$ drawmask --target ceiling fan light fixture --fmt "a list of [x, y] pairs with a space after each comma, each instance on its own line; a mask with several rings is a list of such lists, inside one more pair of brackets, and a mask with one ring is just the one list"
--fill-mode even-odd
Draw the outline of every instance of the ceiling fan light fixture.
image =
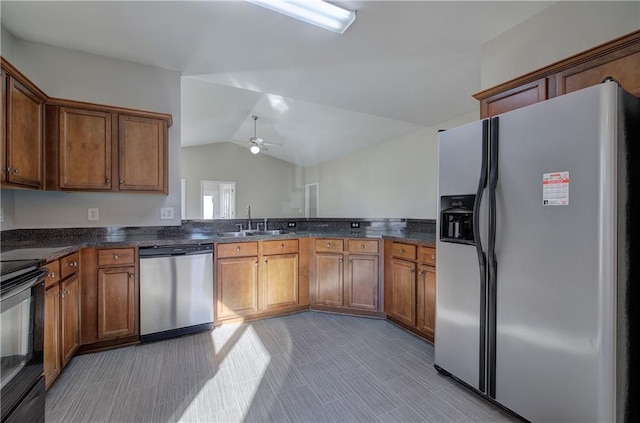
[[355, 20], [356, 16], [355, 11], [349, 10], [328, 2], [321, 0], [246, 0], [251, 3], [322, 28], [342, 35]]
[[260, 151], [261, 150], [259, 146], [254, 144], [250, 148], [250, 152], [253, 154], [258, 154]]

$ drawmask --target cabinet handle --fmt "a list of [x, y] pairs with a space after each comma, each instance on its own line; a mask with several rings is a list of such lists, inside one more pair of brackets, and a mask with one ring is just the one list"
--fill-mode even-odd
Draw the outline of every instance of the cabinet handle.
[[236, 251], [239, 251], [237, 252], [241, 251], [241, 247], [239, 245], [237, 248], [236, 246]]
[[339, 263], [343, 263], [345, 261], [343, 259], [339, 259]]
[[266, 260], [265, 258], [264, 263], [267, 264], [268, 262], [267, 258]]
[[124, 184], [124, 179], [120, 179], [119, 182], [120, 184]]
[[13, 168], [12, 171], [13, 174], [18, 174], [18, 170], [17, 168]]
[[327, 243], [326, 246], [326, 248], [330, 248], [330, 243]]
[[65, 295], [63, 291], [62, 293], [58, 294], [60, 298], [64, 298]]
[[133, 278], [132, 279], [135, 277], [134, 273], [129, 273], [129, 278]]
[[108, 177], [105, 182], [108, 184], [112, 182], [111, 181]]
[[284, 244], [281, 244], [280, 247], [282, 249], [284, 249]]
[[76, 267], [78, 267], [78, 262], [73, 262], [73, 266]]
[[5, 169], [7, 173], [12, 173], [13, 168], [12, 168], [9, 166], [7, 166], [6, 169]]
[[118, 254], [114, 254], [113, 256], [114, 260], [118, 260], [119, 259], [119, 255]]
[[352, 264], [352, 260], [350, 258], [348, 261], [349, 264]]
[[361, 249], [365, 249], [365, 245], [363, 243], [361, 246]]
[[434, 260], [435, 260], [436, 256], [435, 258], [435, 255], [431, 255], [431, 259]]
[[48, 276], [51, 278], [55, 278], [56, 276], [55, 277], [55, 272], [50, 272]]

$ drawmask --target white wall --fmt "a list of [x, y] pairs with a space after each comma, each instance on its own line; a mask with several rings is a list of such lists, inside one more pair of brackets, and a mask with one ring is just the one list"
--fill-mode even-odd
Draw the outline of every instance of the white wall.
[[0, 25], [0, 53], [3, 57], [10, 61], [14, 60], [14, 51], [15, 53], [14, 46], [15, 38], [10, 32]]
[[186, 180], [187, 219], [201, 219], [200, 190], [200, 180], [236, 181], [236, 218], [245, 218], [247, 205], [251, 205], [252, 216], [272, 218], [279, 217], [300, 217], [304, 215], [304, 198], [303, 169], [295, 165], [264, 154], [252, 155], [248, 149], [231, 143], [218, 143], [182, 148], [182, 175]]
[[433, 127], [428, 127], [413, 133], [343, 157], [314, 166], [305, 169], [305, 183], [319, 183], [319, 215], [323, 217], [346, 217], [379, 218], [383, 217], [404, 218], [419, 218], [436, 219], [436, 201], [437, 131], [461, 125], [479, 119], [479, 112], [474, 112]]
[[482, 89], [486, 89], [510, 80], [631, 32], [640, 29], [640, 2], [559, 2], [485, 43], [482, 47], [481, 78]]
[[[75, 193], [32, 191], [15, 191], [14, 228], [131, 226], [180, 225], [180, 74], [177, 72], [65, 49], [14, 39], [15, 55], [12, 63], [49, 96], [173, 114], [173, 125], [169, 130], [169, 195], [102, 193]], [[174, 207], [174, 220], [160, 220], [160, 207]], [[99, 207], [100, 220], [96, 223], [87, 221], [87, 208]]]

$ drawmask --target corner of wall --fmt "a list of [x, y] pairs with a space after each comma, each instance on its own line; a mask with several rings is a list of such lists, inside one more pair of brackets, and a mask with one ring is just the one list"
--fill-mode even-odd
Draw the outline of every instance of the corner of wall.
[[0, 25], [0, 53], [3, 57], [12, 62], [14, 61], [15, 51], [15, 38], [4, 26]]

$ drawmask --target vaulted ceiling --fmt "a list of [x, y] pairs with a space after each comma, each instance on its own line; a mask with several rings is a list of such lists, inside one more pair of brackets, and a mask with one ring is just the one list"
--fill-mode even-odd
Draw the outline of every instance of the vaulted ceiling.
[[179, 71], [182, 75], [181, 137], [183, 146], [232, 141], [246, 146], [253, 133], [252, 115], [258, 115], [257, 130], [259, 138], [284, 144], [266, 153], [305, 167], [332, 159], [477, 110], [478, 104], [470, 95], [480, 90], [480, 64], [482, 44], [552, 4], [548, 2], [420, 1], [340, 1], [335, 3], [357, 11], [357, 20], [342, 36], [292, 19], [243, 1], [205, 1], [127, 2], [73, 1], [15, 2], [3, 0], [0, 5], [2, 25], [17, 38]]

